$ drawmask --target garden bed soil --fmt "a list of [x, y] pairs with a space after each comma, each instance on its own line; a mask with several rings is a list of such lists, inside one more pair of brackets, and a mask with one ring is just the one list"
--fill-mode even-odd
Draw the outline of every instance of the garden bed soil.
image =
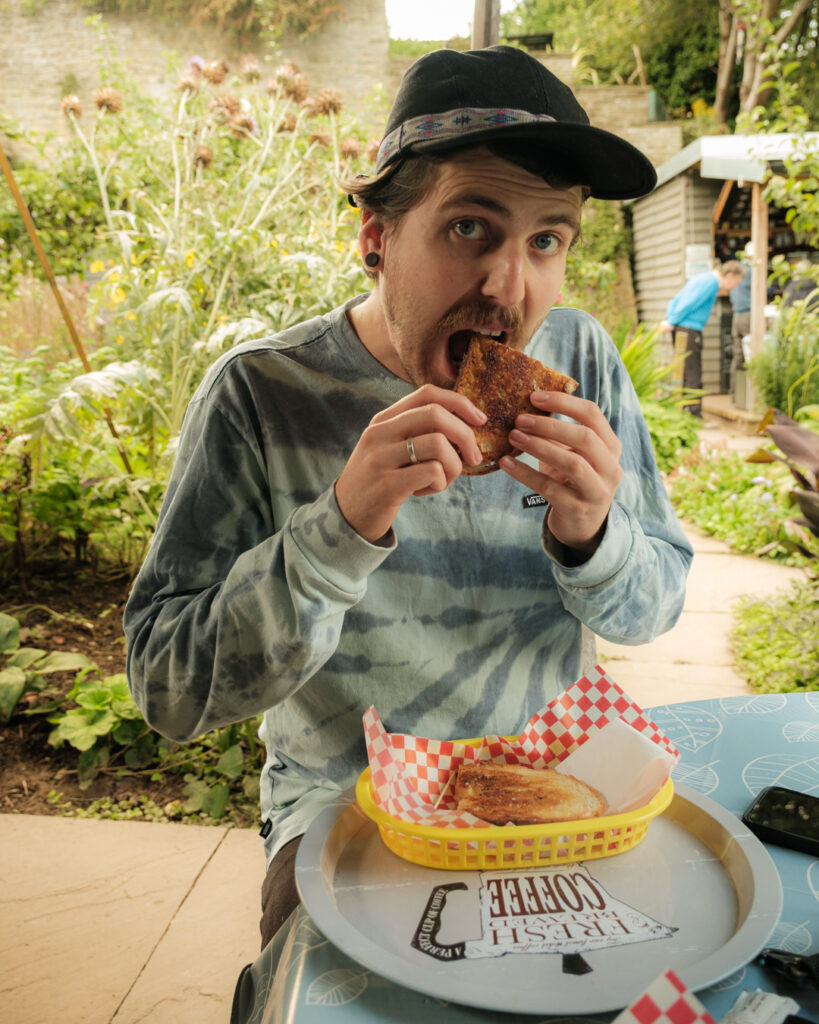
[[[9, 722], [0, 725], [0, 813], [56, 815], [65, 813], [65, 801], [79, 810], [104, 797], [114, 801], [135, 800], [145, 795], [161, 806], [182, 796], [183, 779], [173, 776], [153, 783], [148, 776], [117, 777], [100, 774], [87, 789], [79, 789], [76, 771], [78, 752], [70, 748], [55, 749], [47, 741], [52, 728], [45, 715], [29, 715], [21, 713], [45, 704], [40, 695], [32, 694], [22, 700]], [[6, 591], [0, 601], [0, 610], [21, 620], [21, 641], [24, 646], [82, 653], [97, 665], [104, 677], [126, 670], [122, 615], [130, 583], [126, 577], [106, 578], [78, 574], [69, 579], [38, 579]], [[75, 673], [56, 673], [45, 678], [47, 682], [66, 694], [73, 684]], [[60, 793], [60, 801], [48, 797], [51, 792]]]

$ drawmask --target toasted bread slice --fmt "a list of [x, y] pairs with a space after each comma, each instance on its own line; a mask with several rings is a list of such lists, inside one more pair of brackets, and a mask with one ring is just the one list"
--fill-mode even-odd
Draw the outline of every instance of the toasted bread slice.
[[463, 764], [457, 771], [455, 794], [459, 811], [468, 812], [495, 825], [516, 824], [535, 824], [566, 821], [595, 817], [605, 813], [606, 802], [599, 792], [572, 776], [549, 769], [533, 769], [524, 765], [488, 763]]
[[490, 337], [476, 333], [472, 335], [453, 390], [466, 396], [489, 417], [485, 424], [474, 429], [475, 439], [484, 458], [478, 466], [464, 464], [463, 473], [470, 475], [482, 475], [497, 470], [499, 459], [504, 455], [515, 451], [508, 438], [517, 416], [523, 412], [536, 412], [529, 399], [533, 390], [553, 390], [573, 393], [579, 385], [577, 381], [549, 368], [522, 352], [495, 341]]

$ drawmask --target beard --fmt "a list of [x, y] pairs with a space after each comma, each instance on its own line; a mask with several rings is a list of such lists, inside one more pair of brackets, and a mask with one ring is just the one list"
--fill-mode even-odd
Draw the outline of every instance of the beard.
[[423, 311], [411, 310], [403, 295], [395, 296], [390, 288], [382, 286], [382, 303], [392, 346], [409, 381], [417, 387], [427, 382], [451, 390], [455, 385], [454, 379], [440, 374], [434, 366], [441, 361], [440, 349], [443, 344], [447, 346], [449, 359], [456, 371], [465, 354], [471, 333], [476, 328], [502, 330], [503, 334], [499, 340], [515, 349], [524, 349], [532, 334], [523, 334], [524, 322], [522, 313], [516, 307], [504, 307], [490, 302], [466, 302], [453, 304], [438, 320], [427, 324], [423, 323]]

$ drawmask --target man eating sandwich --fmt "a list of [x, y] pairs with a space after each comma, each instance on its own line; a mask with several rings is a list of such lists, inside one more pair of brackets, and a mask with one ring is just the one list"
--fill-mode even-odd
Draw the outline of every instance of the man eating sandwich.
[[[512, 733], [581, 673], [581, 627], [617, 643], [644, 644], [673, 626], [682, 608], [691, 551], [667, 500], [634, 390], [613, 343], [592, 316], [555, 305], [586, 196], [623, 200], [650, 192], [657, 178], [649, 161], [625, 140], [592, 126], [570, 90], [535, 59], [517, 48], [494, 47], [475, 51], [436, 50], [411, 65], [397, 94], [372, 177], [345, 184], [361, 215], [359, 243], [370, 290], [326, 314], [276, 335], [241, 344], [215, 362], [190, 405], [155, 538], [125, 609], [129, 680], [136, 700], [150, 725], [178, 741], [265, 712], [261, 733], [267, 752], [261, 794], [267, 868], [263, 889], [262, 941], [266, 944], [297, 902], [292, 865], [300, 837], [319, 812], [353, 784], [366, 763], [361, 714], [373, 703], [389, 731], [442, 738]], [[485, 459], [475, 439], [487, 416], [454, 385], [474, 334], [526, 355], [577, 384], [575, 391], [533, 389], [508, 430], [509, 449], [492, 473], [470, 473]]]

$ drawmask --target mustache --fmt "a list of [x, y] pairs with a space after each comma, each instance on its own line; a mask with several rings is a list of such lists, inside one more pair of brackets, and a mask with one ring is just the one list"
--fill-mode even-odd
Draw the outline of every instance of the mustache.
[[479, 327], [488, 329], [500, 327], [503, 331], [516, 332], [523, 327], [523, 316], [518, 308], [476, 303], [451, 307], [439, 322], [439, 328], [448, 334], [458, 330], [474, 327]]

